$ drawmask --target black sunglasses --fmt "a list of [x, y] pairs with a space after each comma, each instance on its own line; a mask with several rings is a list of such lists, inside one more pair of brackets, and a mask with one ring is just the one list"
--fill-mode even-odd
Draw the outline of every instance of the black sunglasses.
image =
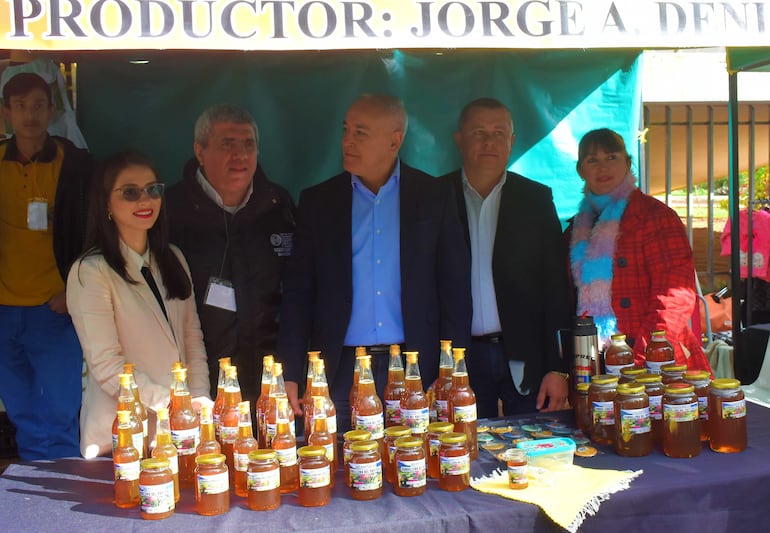
[[113, 190], [116, 191], [120, 191], [123, 199], [130, 202], [135, 202], [139, 201], [142, 195], [142, 191], [146, 193], [150, 199], [158, 199], [162, 197], [165, 186], [165, 183], [158, 182], [149, 185], [143, 188], [135, 185], [127, 185]]

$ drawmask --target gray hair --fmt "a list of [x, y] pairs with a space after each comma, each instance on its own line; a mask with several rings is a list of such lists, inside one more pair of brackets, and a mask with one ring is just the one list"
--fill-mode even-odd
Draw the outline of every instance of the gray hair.
[[208, 108], [200, 115], [195, 124], [194, 131], [194, 142], [203, 146], [207, 146], [213, 129], [214, 124], [222, 122], [230, 122], [238, 124], [248, 124], [252, 126], [257, 144], [259, 144], [259, 131], [256, 123], [252, 115], [246, 110], [238, 106], [230, 104], [218, 104]]
[[406, 110], [402, 101], [396, 97], [391, 95], [378, 93], [376, 94], [363, 94], [358, 97], [354, 103], [362, 103], [376, 108], [396, 118], [401, 130], [405, 137], [408, 127], [408, 116]]

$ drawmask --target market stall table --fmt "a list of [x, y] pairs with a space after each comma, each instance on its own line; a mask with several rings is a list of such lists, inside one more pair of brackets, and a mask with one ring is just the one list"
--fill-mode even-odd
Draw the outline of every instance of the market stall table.
[[[0, 523], [3, 529], [21, 528], [32, 531], [124, 531], [134, 529], [193, 531], [233, 531], [257, 526], [268, 531], [299, 531], [370, 532], [389, 531], [418, 532], [449, 531], [456, 533], [467, 531], [555, 531], [559, 530], [537, 507], [480, 493], [471, 489], [458, 493], [439, 491], [436, 481], [431, 480], [426, 493], [420, 497], [404, 498], [396, 496], [386, 482], [382, 499], [366, 502], [353, 501], [338, 472], [331, 505], [319, 508], [300, 508], [295, 494], [282, 496], [282, 506], [275, 511], [257, 512], [248, 510], [245, 499], [232, 496], [230, 513], [205, 518], [195, 513], [193, 491], [186, 489], [172, 518], [156, 522], [142, 521], [138, 508], [122, 510], [112, 504], [112, 464], [110, 460], [63, 459], [56, 461], [39, 461], [9, 466], [0, 479]], [[614, 494], [602, 504], [598, 514], [585, 520], [580, 531], [657, 531], [676, 526], [679, 531], [766, 531], [770, 515], [770, 409], [748, 404], [749, 449], [739, 454], [716, 454], [705, 447], [699, 457], [691, 459], [669, 459], [658, 451], [644, 458], [621, 458], [608, 449], [593, 458], [576, 458], [576, 463], [591, 468], [644, 470], [644, 474], [632, 481], [630, 489]], [[482, 453], [471, 469], [474, 476], [489, 472], [499, 465], [487, 454]]]

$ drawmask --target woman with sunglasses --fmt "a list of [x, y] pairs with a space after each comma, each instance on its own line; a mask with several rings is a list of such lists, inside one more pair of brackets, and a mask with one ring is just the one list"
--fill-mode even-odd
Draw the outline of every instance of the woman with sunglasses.
[[144, 404], [152, 409], [168, 404], [172, 363], [179, 360], [188, 368], [188, 383], [194, 403], [209, 402], [208, 366], [187, 263], [179, 250], [168, 243], [168, 230], [163, 195], [164, 184], [159, 182], [150, 160], [137, 152], [125, 151], [107, 158], [97, 171], [91, 185], [91, 199], [85, 252], [70, 269], [67, 285], [67, 302], [89, 371], [80, 416], [80, 447], [82, 456], [89, 458], [112, 453], [111, 427], [117, 403], [118, 377], [125, 363], [135, 363], [135, 377]]

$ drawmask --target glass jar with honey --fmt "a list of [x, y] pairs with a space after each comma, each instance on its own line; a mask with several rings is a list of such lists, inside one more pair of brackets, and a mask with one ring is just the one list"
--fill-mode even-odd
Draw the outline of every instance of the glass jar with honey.
[[615, 334], [611, 336], [611, 344], [605, 349], [604, 358], [605, 372], [611, 375], [615, 375], [619, 377], [621, 369], [627, 367], [634, 365], [634, 352], [626, 342], [626, 335], [622, 334]]
[[722, 378], [713, 380], [709, 388], [709, 413], [710, 447], [713, 451], [727, 453], [742, 452], [747, 446], [746, 407], [744, 394], [737, 379]]
[[141, 515], [143, 519], [156, 520], [167, 518], [174, 513], [175, 506], [174, 479], [170, 469], [170, 463], [168, 459], [162, 458], [151, 458], [141, 461], [141, 473], [139, 479], [139, 490]]
[[650, 414], [652, 441], [654, 446], [662, 443], [663, 417], [662, 400], [665, 390], [662, 384], [662, 377], [658, 374], [652, 374], [646, 373], [639, 375], [636, 379], [636, 383], [644, 384], [646, 393], [648, 397]]
[[591, 424], [592, 418], [591, 409], [588, 397], [590, 383], [582, 382], [576, 385], [574, 405], [576, 423], [577, 427], [586, 435], [590, 435]]
[[591, 413], [592, 419], [590, 435], [591, 440], [599, 444], [611, 445], [613, 443], [615, 418], [614, 417], [614, 400], [616, 393], [616, 389], [618, 382], [618, 377], [606, 374], [596, 375], [591, 377], [591, 383], [589, 389], [589, 402], [591, 406]]
[[229, 492], [230, 486], [228, 468], [226, 464], [226, 458], [224, 454], [206, 454], [196, 457], [195, 479], [196, 499], [196, 511], [200, 514], [206, 516], [216, 515], [228, 512], [230, 505]]
[[619, 379], [619, 384], [636, 381], [635, 380], [637, 376], [647, 373], [646, 367], [628, 366], [621, 369]]
[[688, 458], [698, 456], [701, 450], [700, 429], [700, 422], [698, 414], [698, 400], [693, 386], [683, 382], [666, 385], [663, 400], [663, 451], [667, 456], [677, 458]]
[[683, 376], [685, 382], [693, 386], [695, 393], [698, 398], [699, 408], [699, 417], [701, 424], [701, 441], [705, 442], [709, 440], [709, 429], [708, 396], [711, 379], [709, 372], [704, 370], [687, 370]]
[[453, 432], [454, 428], [453, 424], [449, 422], [434, 422], [428, 425], [428, 441], [427, 472], [428, 477], [434, 479], [439, 479], [440, 475], [440, 462], [438, 453], [440, 443], [439, 439], [442, 434]]
[[509, 449], [505, 454], [505, 459], [507, 463], [507, 468], [509, 483], [509, 488], [516, 490], [524, 489], [528, 487], [528, 462], [525, 450], [517, 449]]
[[396, 469], [395, 460], [396, 446], [395, 441], [402, 437], [409, 436], [411, 433], [410, 427], [399, 425], [386, 428], [384, 432], [384, 446], [385, 452], [382, 457], [384, 474], [387, 481], [393, 485], [396, 481]]
[[427, 470], [423, 438], [407, 436], [398, 438], [395, 442], [396, 448], [394, 459], [396, 470], [396, 481], [394, 485], [394, 492], [399, 496], [415, 496], [425, 493], [427, 482]]
[[685, 372], [687, 371], [687, 365], [674, 363], [662, 366], [660, 370], [661, 370], [662, 381], [664, 386], [671, 383], [684, 381], [683, 377]]
[[440, 435], [438, 455], [440, 471], [439, 488], [446, 491], [455, 492], [467, 489], [470, 485], [470, 453], [466, 433], [448, 432]]
[[621, 456], [634, 457], [649, 455], [653, 447], [648, 397], [645, 391], [645, 386], [641, 383], [626, 383], [618, 385], [614, 405], [615, 429], [614, 445], [616, 453]]
[[280, 466], [277, 451], [269, 449], [258, 449], [248, 453], [247, 482], [248, 496], [248, 506], [250, 510], [261, 511], [272, 510], [280, 507]]
[[372, 434], [364, 430], [351, 430], [344, 433], [343, 438], [343, 458], [344, 472], [347, 486], [350, 487], [349, 468], [349, 462], [352, 455], [351, 445], [355, 442], [370, 440]]
[[303, 446], [297, 452], [299, 459], [299, 483], [298, 496], [300, 505], [307, 507], [317, 507], [327, 505], [331, 499], [331, 470], [325, 448], [321, 446]]
[[379, 443], [373, 440], [353, 441], [350, 447], [352, 454], [348, 464], [349, 470], [349, 478], [348, 482], [351, 498], [355, 500], [371, 500], [379, 498], [382, 494], [383, 479], [382, 474], [382, 463], [379, 451]]

